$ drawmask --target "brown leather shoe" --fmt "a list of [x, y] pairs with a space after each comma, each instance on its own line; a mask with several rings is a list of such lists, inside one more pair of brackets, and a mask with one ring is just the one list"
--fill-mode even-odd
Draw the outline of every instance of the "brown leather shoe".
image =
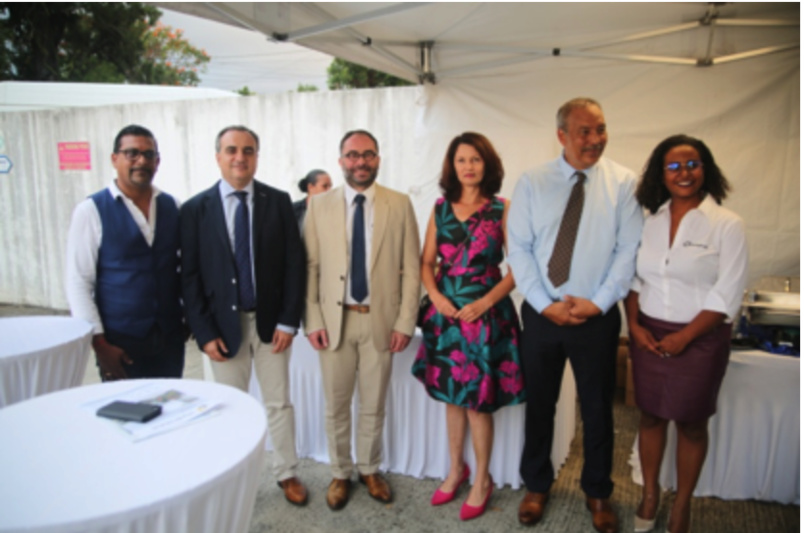
[[287, 501], [294, 505], [303, 506], [307, 504], [308, 500], [308, 493], [305, 487], [298, 478], [292, 477], [278, 482], [278, 486], [283, 489]]
[[329, 486], [326, 497], [327, 505], [333, 510], [341, 510], [348, 502], [351, 485], [351, 479], [343, 479], [333, 478]]
[[617, 533], [618, 529], [618, 522], [617, 517], [608, 499], [587, 498], [586, 506], [592, 514], [593, 525], [596, 530], [601, 533]]
[[360, 475], [360, 482], [367, 486], [370, 496], [375, 499], [384, 503], [388, 503], [392, 501], [392, 497], [391, 490], [386, 480], [378, 473], [367, 475]]
[[548, 500], [548, 493], [527, 492], [520, 505], [518, 515], [519, 522], [523, 525], [530, 526], [537, 524], [542, 518], [546, 504]]

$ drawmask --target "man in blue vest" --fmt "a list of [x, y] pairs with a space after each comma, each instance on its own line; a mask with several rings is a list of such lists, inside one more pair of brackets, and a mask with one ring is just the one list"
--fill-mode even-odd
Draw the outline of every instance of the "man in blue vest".
[[117, 175], [109, 186], [79, 203], [73, 214], [68, 236], [66, 270], [66, 292], [72, 315], [93, 324], [93, 345], [101, 379], [107, 381], [130, 378], [181, 377], [184, 365], [185, 341], [179, 271], [179, 212], [177, 200], [151, 185], [160, 161], [156, 139], [150, 131], [138, 125], [128, 125], [117, 134], [111, 159]]

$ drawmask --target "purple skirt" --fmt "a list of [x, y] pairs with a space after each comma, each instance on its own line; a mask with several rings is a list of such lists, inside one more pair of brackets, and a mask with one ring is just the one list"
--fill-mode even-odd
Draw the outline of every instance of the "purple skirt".
[[[718, 393], [729, 361], [730, 351], [731, 324], [723, 324], [690, 343], [683, 352], [674, 357], [662, 358], [646, 350], [638, 349], [632, 342], [630, 347], [636, 404], [644, 412], [664, 419], [685, 422], [696, 422], [705, 420], [715, 414]], [[681, 330], [686, 324], [658, 320], [639, 313], [639, 323], [653, 334], [657, 341], [669, 334]]]

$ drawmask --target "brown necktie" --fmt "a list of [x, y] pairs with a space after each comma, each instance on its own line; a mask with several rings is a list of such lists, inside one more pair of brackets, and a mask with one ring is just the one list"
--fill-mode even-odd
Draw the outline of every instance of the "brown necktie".
[[583, 185], [586, 178], [585, 174], [579, 171], [575, 173], [577, 181], [573, 187], [563, 215], [553, 251], [548, 264], [548, 277], [556, 288], [561, 286], [568, 280], [571, 262], [584, 200], [584, 190]]

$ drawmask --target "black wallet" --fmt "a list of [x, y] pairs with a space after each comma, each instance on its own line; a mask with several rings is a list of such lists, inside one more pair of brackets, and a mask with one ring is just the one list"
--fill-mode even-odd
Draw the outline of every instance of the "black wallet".
[[140, 422], [144, 423], [160, 415], [163, 408], [159, 405], [144, 403], [136, 403], [121, 401], [115, 401], [100, 408], [96, 413], [99, 416], [118, 420]]

